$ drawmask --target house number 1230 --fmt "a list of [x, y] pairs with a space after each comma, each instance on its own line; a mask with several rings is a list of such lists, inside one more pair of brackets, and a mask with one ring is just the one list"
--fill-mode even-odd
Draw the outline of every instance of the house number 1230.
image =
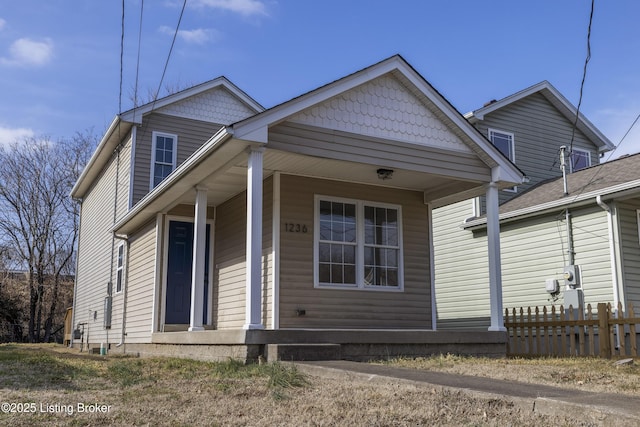
[[298, 223], [286, 223], [284, 224], [286, 233], [287, 232], [302, 233], [307, 233], [308, 231], [307, 225]]

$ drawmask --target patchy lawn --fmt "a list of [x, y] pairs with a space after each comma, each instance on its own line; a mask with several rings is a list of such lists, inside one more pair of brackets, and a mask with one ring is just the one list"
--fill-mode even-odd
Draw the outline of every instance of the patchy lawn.
[[[141, 358], [118, 356], [101, 357], [50, 345], [7, 345], [0, 345], [0, 425], [21, 426], [47, 425], [96, 426], [104, 425], [239, 426], [288, 425], [335, 426], [410, 426], [423, 425], [524, 426], [535, 425], [556, 426], [591, 425], [586, 421], [546, 416], [523, 411], [507, 399], [484, 399], [431, 386], [418, 386], [392, 381], [383, 384], [354, 379], [342, 380], [302, 375], [294, 366], [282, 364], [245, 365], [232, 361], [219, 363], [170, 358]], [[528, 371], [526, 364], [508, 360], [496, 360], [444, 357], [410, 361], [397, 360], [392, 363], [423, 369], [439, 369], [462, 373], [479, 372], [481, 366], [492, 365], [485, 372], [500, 373], [502, 379], [513, 365]], [[577, 366], [564, 365], [564, 360], [553, 360], [553, 369], [560, 374], [548, 374], [556, 384], [572, 384], [561, 372], [572, 372]], [[630, 367], [627, 373], [637, 379], [636, 367]], [[590, 381], [602, 374], [574, 381]], [[464, 364], [471, 371], [463, 371]]]
[[443, 355], [434, 357], [410, 359], [397, 359], [384, 363], [389, 365], [475, 376], [547, 385], [571, 389], [602, 393], [618, 393], [636, 396], [640, 396], [640, 365], [634, 363], [617, 365], [611, 360], [595, 358], [562, 358], [500, 359], [478, 358], [450, 355]]

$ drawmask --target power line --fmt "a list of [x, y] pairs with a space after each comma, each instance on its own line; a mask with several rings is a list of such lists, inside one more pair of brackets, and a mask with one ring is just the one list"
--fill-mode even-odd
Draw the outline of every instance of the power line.
[[594, 6], [595, 0], [591, 0], [591, 7], [589, 21], [587, 36], [587, 55], [584, 63], [583, 72], [580, 88], [579, 95], [579, 101], [578, 101], [575, 119], [573, 124], [571, 138], [569, 146], [569, 154], [570, 158], [573, 150], [573, 146], [577, 124], [579, 118], [581, 105], [583, 96], [583, 91], [586, 78], [588, 64], [591, 58], [591, 47], [590, 42], [591, 32], [594, 10]]
[[140, 60], [141, 46], [142, 30], [143, 18], [144, 4], [144, 0], [142, 0], [141, 3], [139, 26], [138, 47], [136, 65], [136, 73], [135, 77], [133, 106], [135, 115], [135, 109], [137, 106], [137, 101], [138, 101], [137, 97], [139, 77], [139, 70]]
[[[166, 60], [161, 78], [159, 83], [158, 88], [154, 96], [153, 102], [155, 103], [159, 94], [165, 75], [168, 65], [173, 49], [177, 36], [183, 15], [186, 6], [187, 0], [184, 0], [183, 4], [173, 37], [169, 52]], [[153, 105], [152, 108], [153, 111]]]
[[124, 47], [125, 25], [125, 0], [122, 0], [121, 26], [121, 32], [120, 55], [120, 73], [119, 90], [118, 113], [121, 114], [122, 112], [122, 99], [123, 77], [123, 65]]
[[615, 152], [621, 145], [625, 139], [640, 119], [640, 113], [639, 113], [634, 120], [619, 142], [610, 153], [608, 159], [607, 157], [607, 161], [612, 157]]

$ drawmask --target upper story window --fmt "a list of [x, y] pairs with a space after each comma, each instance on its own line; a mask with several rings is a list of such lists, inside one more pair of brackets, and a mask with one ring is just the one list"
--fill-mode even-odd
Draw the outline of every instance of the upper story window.
[[[515, 154], [514, 135], [510, 133], [492, 129], [488, 129], [489, 139], [496, 148], [510, 160], [515, 164]], [[517, 187], [516, 186], [504, 190], [513, 192], [517, 191]]]
[[570, 154], [570, 171], [573, 172], [589, 167], [591, 164], [590, 152], [589, 151], [573, 148]]
[[341, 199], [317, 196], [315, 206], [315, 249], [314, 253], [315, 283], [317, 287], [354, 288], [385, 290], [402, 290], [401, 207], [397, 206], [356, 200]]
[[177, 150], [177, 135], [169, 134], [158, 132], [153, 132], [152, 141], [152, 152], [151, 179], [150, 186], [152, 190], [156, 186], [174, 170], [176, 166]]

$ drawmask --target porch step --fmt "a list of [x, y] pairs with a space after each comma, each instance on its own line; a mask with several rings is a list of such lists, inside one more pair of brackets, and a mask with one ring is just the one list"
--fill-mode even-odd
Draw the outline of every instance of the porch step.
[[308, 361], [331, 360], [341, 360], [341, 344], [322, 344], [268, 344], [266, 347], [266, 357], [268, 362], [281, 361]]

